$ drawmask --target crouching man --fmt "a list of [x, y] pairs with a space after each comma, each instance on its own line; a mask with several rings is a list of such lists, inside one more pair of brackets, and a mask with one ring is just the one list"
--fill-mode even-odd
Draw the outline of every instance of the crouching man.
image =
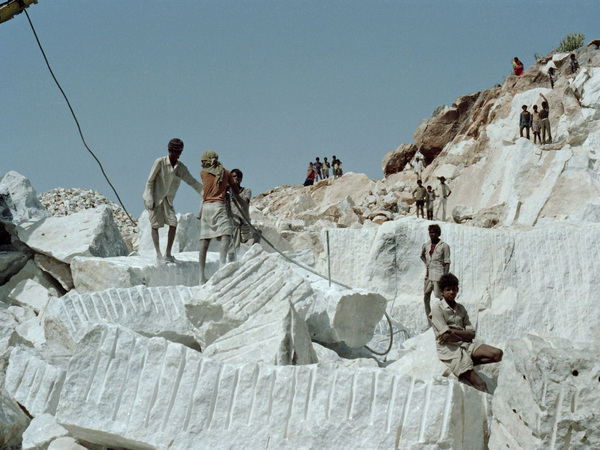
[[439, 286], [443, 298], [433, 304], [431, 310], [431, 320], [436, 339], [436, 346], [439, 359], [448, 366], [451, 371], [462, 381], [466, 381], [481, 392], [488, 392], [486, 384], [473, 369], [475, 365], [501, 362], [503, 354], [502, 350], [485, 344], [474, 343], [476, 332], [469, 319], [468, 314], [464, 306], [455, 301], [459, 290], [459, 281], [457, 277], [450, 273], [442, 276], [439, 281]]

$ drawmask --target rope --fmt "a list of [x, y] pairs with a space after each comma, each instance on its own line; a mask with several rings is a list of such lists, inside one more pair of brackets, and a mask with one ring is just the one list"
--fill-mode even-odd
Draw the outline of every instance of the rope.
[[135, 220], [130, 216], [120, 198], [116, 190], [108, 178], [100, 161], [88, 146], [84, 138], [79, 122], [71, 105], [66, 95], [54, 74], [51, 68], [45, 53], [30, 18], [26, 9], [22, 10], [26, 15], [34, 35], [51, 75], [63, 96], [68, 106], [77, 126], [81, 139], [85, 147], [97, 162], [104, 177], [109, 185], [112, 189], [125, 213], [134, 226], [136, 225]]
[[[264, 240], [267, 244], [287, 261], [300, 267], [326, 280], [329, 280], [329, 278], [313, 269], [310, 267], [296, 261], [286, 255], [278, 249], [267, 239], [263, 236], [261, 232], [252, 225], [250, 218], [246, 216], [245, 211], [238, 202], [237, 195], [233, 195], [232, 197], [241, 215], [242, 219], [256, 234], [260, 235], [262, 240]], [[387, 312], [383, 312], [386, 318], [390, 329], [390, 341], [387, 349], [385, 352], [381, 353], [374, 350], [365, 345], [365, 348], [375, 354], [380, 356], [384, 356], [389, 353], [393, 345], [394, 336], [392, 322]], [[351, 286], [335, 280], [331, 279], [332, 282], [347, 289], [353, 289]]]

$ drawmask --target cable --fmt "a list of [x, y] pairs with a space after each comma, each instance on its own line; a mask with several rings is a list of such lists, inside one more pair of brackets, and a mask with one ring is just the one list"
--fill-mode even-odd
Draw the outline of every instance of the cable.
[[108, 178], [100, 161], [88, 146], [84, 138], [79, 122], [71, 105], [66, 95], [54, 74], [52, 70], [30, 18], [26, 9], [22, 10], [26, 15], [38, 45], [41, 51], [47, 66], [55, 82], [62, 94], [69, 108], [77, 126], [82, 142], [90, 154], [91, 154], [98, 164], [104, 177], [109, 185], [112, 189], [125, 213], [134, 226], [136, 225], [135, 220], [131, 217], [127, 211], [116, 190]]
[[[290, 258], [279, 250], [267, 239], [263, 236], [261, 232], [254, 227], [251, 222], [249, 217], [247, 217], [245, 211], [239, 203], [236, 195], [233, 195], [232, 197], [241, 215], [242, 220], [256, 233], [260, 235], [262, 240], [263, 240], [286, 260], [324, 279], [329, 280], [329, 278], [313, 269]], [[390, 330], [390, 340], [389, 345], [386, 351], [382, 353], [376, 351], [370, 348], [366, 345], [364, 347], [373, 353], [380, 356], [384, 356], [389, 353], [393, 345], [394, 338], [393, 325], [391, 319], [385, 310], [384, 314], [387, 320]], [[332, 282], [347, 289], [353, 289], [352, 287], [331, 278], [331, 282]]]

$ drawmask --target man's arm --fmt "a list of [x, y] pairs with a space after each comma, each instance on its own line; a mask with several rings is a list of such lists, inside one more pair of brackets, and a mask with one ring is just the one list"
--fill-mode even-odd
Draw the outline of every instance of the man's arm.
[[202, 183], [195, 179], [190, 173], [186, 166], [179, 162], [179, 168], [178, 166], [179, 171], [178, 176], [201, 195], [203, 195], [203, 187]]
[[440, 343], [459, 342], [472, 342], [475, 337], [475, 332], [473, 331], [461, 330], [449, 328], [444, 334], [440, 335], [438, 339], [439, 339]]
[[424, 244], [421, 251], [420, 258], [423, 262], [423, 263], [427, 265], [426, 254], [426, 245]]
[[450, 269], [451, 261], [450, 248], [448, 244], [446, 243], [443, 248], [443, 252], [442, 256], [443, 260], [443, 264], [444, 274], [448, 274]]
[[154, 201], [154, 181], [160, 171], [160, 157], [154, 163], [151, 169], [149, 177], [147, 181], [143, 196], [144, 205], [146, 209], [151, 210], [155, 208]]

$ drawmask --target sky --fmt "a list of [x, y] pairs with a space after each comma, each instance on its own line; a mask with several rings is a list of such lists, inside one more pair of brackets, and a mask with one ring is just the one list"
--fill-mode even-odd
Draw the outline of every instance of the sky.
[[[240, 168], [244, 174], [243, 185], [252, 189], [254, 195], [284, 184], [302, 184], [310, 160], [337, 155], [346, 171], [364, 173], [373, 179], [383, 178], [381, 162], [386, 153], [411, 140], [416, 127], [440, 105], [451, 105], [456, 97], [493, 87], [511, 73], [511, 60], [517, 55], [527, 68], [534, 63], [534, 54], [546, 55], [569, 33], [584, 33], [587, 41], [599, 38], [597, 0], [493, 1], [409, 0], [405, 1], [353, 0], [267, 0], [93, 1], [41, 0], [27, 10], [55, 75], [71, 103], [87, 143], [101, 163], [129, 213], [138, 218], [143, 210], [142, 195], [153, 160], [166, 155], [168, 141], [176, 136], [184, 141], [183, 162], [198, 180], [202, 152], [214, 149], [227, 169]], [[92, 189], [118, 202], [95, 160], [85, 148], [65, 100], [50, 75], [24, 12], [0, 26], [2, 53], [0, 65], [0, 176], [13, 169], [28, 178], [38, 194], [59, 187]], [[197, 212], [201, 197], [183, 182], [175, 200], [176, 212]]]

